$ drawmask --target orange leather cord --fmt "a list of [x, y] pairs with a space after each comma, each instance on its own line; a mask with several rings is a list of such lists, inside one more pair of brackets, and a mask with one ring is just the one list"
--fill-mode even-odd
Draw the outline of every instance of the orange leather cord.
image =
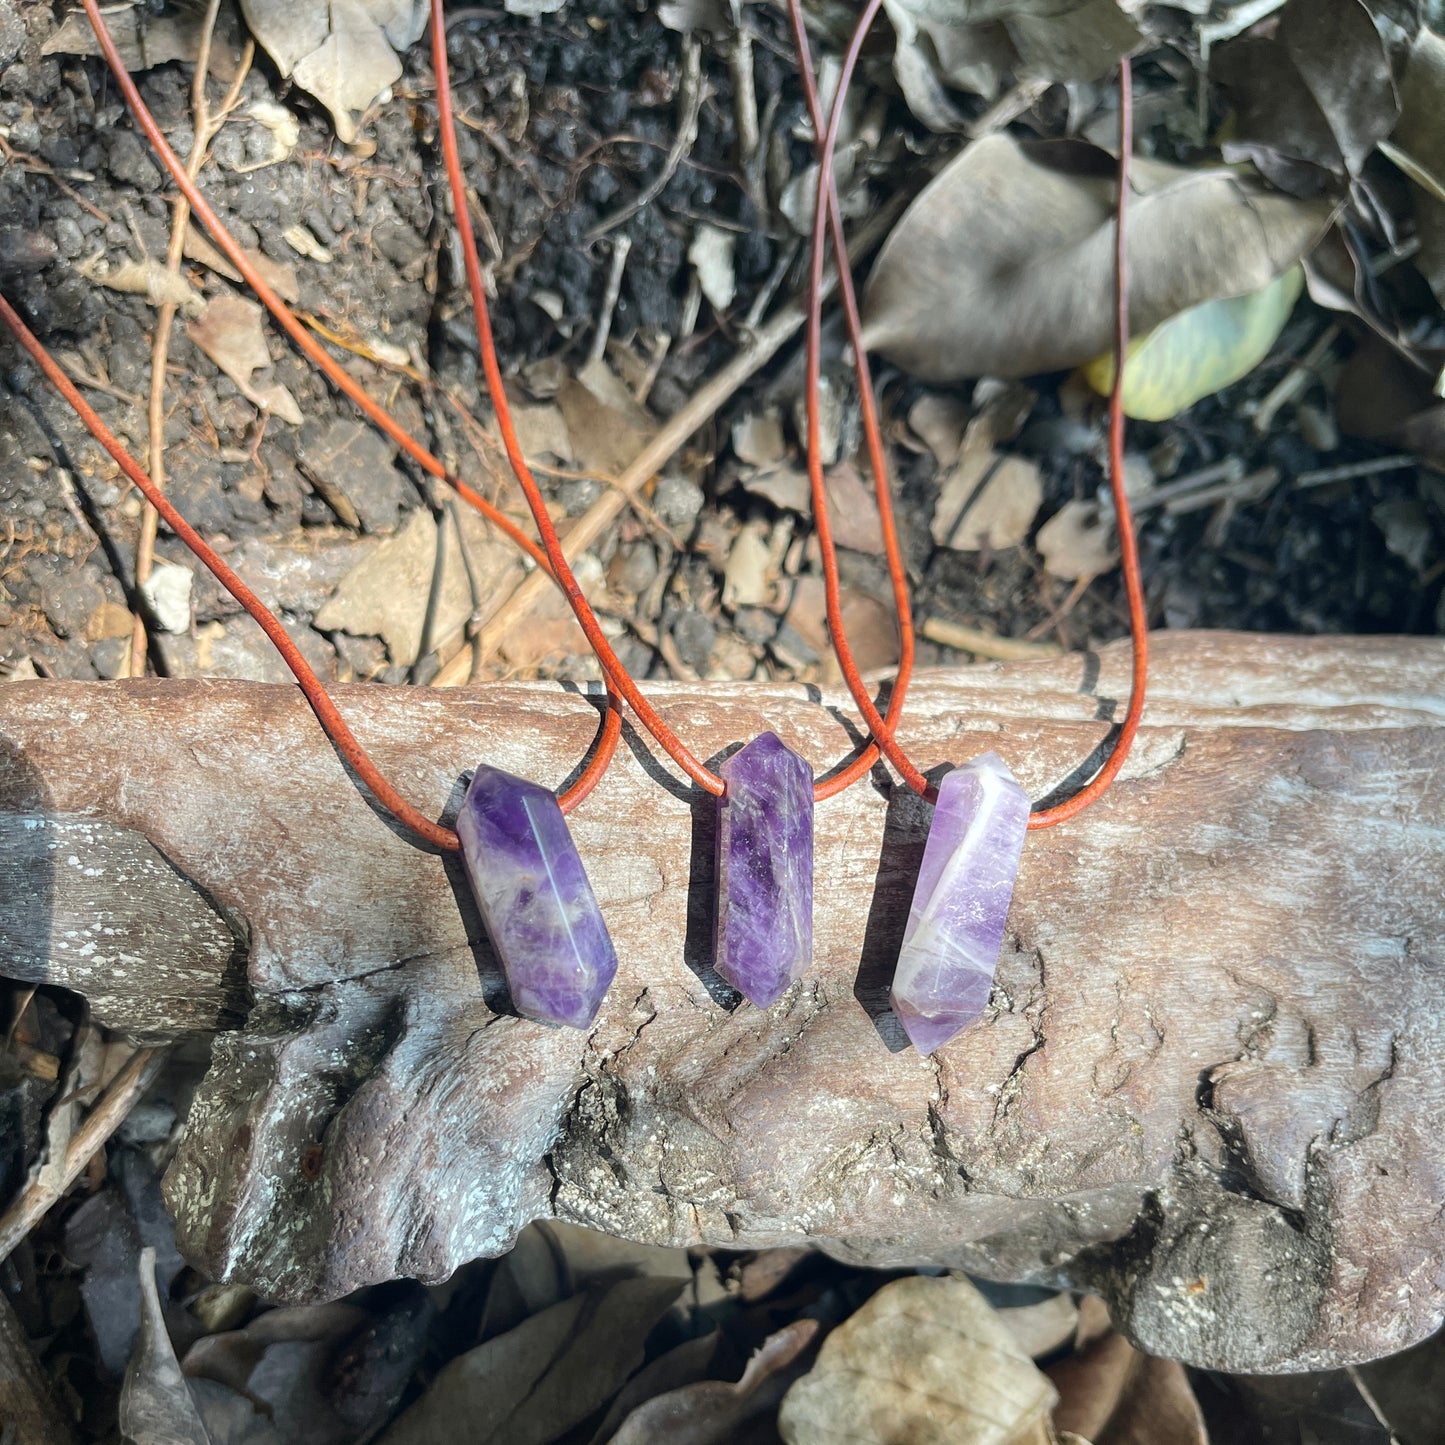
[[[1148, 653], [1147, 619], [1135, 531], [1124, 480], [1122, 385], [1128, 342], [1126, 235], [1129, 155], [1132, 149], [1132, 84], [1127, 56], [1120, 63], [1120, 147], [1117, 215], [1113, 262], [1115, 297], [1115, 377], [1109, 401], [1108, 447], [1111, 494], [1115, 505], [1132, 640], [1132, 677], [1129, 704], [1106, 761], [1087, 784], [1061, 805], [1031, 814], [1030, 830], [1052, 827], [1075, 816], [1104, 794], [1122, 768], [1138, 731], [1146, 693]], [[843, 675], [882, 752], [912, 789], [931, 800], [937, 793], [896, 740], [892, 718], [879, 716], [857, 667], [841, 620], [841, 600], [819, 448], [820, 294], [823, 269], [825, 198], [836, 193], [833, 164], [847, 89], [868, 29], [881, 7], [881, 0], [870, 0], [863, 10], [842, 63], [836, 93], [821, 148], [810, 266], [806, 400], [809, 432], [808, 463], [818, 536], [823, 560], [829, 626]], [[805, 49], [799, 0], [788, 0], [801, 53]], [[849, 274], [840, 227], [832, 232], [841, 275]], [[883, 513], [885, 532], [893, 526], [891, 513]]]
[[[82, 0], [102, 52], [135, 119], [157, 155], [223, 253], [303, 353], [378, 427], [430, 474], [445, 482], [550, 574], [552, 569], [545, 552], [513, 521], [444, 467], [440, 460], [418, 442], [345, 371], [289, 310], [220, 220], [169, 145], [135, 85], [107, 28], [96, 0]], [[594, 789], [615, 754], [621, 732], [621, 715], [611, 694], [601, 733], [585, 770], [573, 786], [558, 797], [563, 812], [570, 812]], [[109, 452], [111, 447], [85, 416], [90, 408], [76, 410]], [[288, 665], [306, 687], [285, 649], [281, 651]], [[274, 642], [278, 639], [265, 622], [261, 622]], [[215, 572], [209, 560], [198, 550], [196, 554]], [[321, 682], [312, 675], [312, 683], [325, 694]], [[182, 537], [164, 510], [156, 508]], [[218, 571], [217, 577], [241, 600]], [[135, 475], [115, 457], [135, 482]], [[285, 630], [272, 618], [281, 637]], [[243, 601], [260, 623], [261, 617]], [[251, 593], [255, 606], [264, 607]]]
[[[896, 529], [888, 468], [853, 278], [847, 262], [846, 243], [836, 185], [831, 172], [822, 176], [825, 120], [815, 80], [800, 0], [790, 0], [789, 8], [801, 77], [820, 161], [819, 214], [825, 209], [838, 263], [839, 291], [856, 366], [861, 410], [899, 636], [899, 662], [884, 722], [889, 735], [901, 716], [914, 663], [915, 639], [906, 569]], [[809, 434], [808, 456], [811, 494], [821, 544], [826, 528], [829, 544], [821, 548], [830, 632], [843, 676], [853, 696], [871, 698], [855, 664], [842, 629], [840, 587], [828, 513], [825, 481], [818, 448], [822, 265], [819, 259], [816, 281], [809, 285], [808, 355], [805, 396]], [[819, 799], [840, 792], [873, 766], [879, 751], [877, 742], [817, 790]], [[852, 67], [839, 78], [839, 94], [845, 94]], [[819, 227], [814, 225], [815, 256], [820, 258]], [[860, 20], [860, 35], [867, 23]]]
[[[484, 372], [504, 445], [531, 510], [554, 573], [610, 682], [622, 694], [650, 734], [696, 784], [718, 797], [724, 793], [724, 783], [687, 749], [646, 700], [613, 651], [567, 563], [539, 490], [517, 440], [494, 346], [484, 286], [468, 209], [456, 141], [442, 0], [431, 0], [432, 42], [442, 149], [453, 196]], [[897, 559], [894, 596], [899, 600], [901, 660], [889, 716], [894, 718], [901, 708], [912, 664], [913, 640], [906, 586], [893, 527], [882, 441], [869, 387], [864, 416], [881, 508], [886, 517], [885, 538], [892, 536], [890, 561]], [[867, 773], [879, 756], [876, 746], [869, 744], [842, 770], [814, 786], [815, 799], [829, 798]], [[861, 355], [861, 330], [850, 278], [840, 267], [850, 332]]]
[[1031, 830], [1051, 827], [1071, 819], [1101, 797], [1121, 771], [1138, 732], [1145, 701], [1148, 667], [1148, 619], [1141, 575], [1135, 525], [1126, 488], [1124, 461], [1124, 418], [1122, 396], [1129, 339], [1126, 240], [1126, 223], [1129, 191], [1128, 166], [1132, 148], [1132, 81], [1129, 57], [1124, 56], [1119, 65], [1119, 146], [1118, 191], [1113, 261], [1115, 298], [1115, 373], [1109, 400], [1108, 447], [1111, 496], [1114, 504], [1129, 616], [1132, 648], [1131, 696], [1108, 758], [1088, 784], [1061, 805], [1032, 813], [1028, 824]]

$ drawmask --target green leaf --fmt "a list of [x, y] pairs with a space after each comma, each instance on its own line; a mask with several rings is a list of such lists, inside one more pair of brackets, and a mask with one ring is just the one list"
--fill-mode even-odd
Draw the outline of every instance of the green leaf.
[[[1130, 418], [1162, 422], [1245, 376], [1269, 354], [1296, 302], [1303, 286], [1303, 269], [1296, 264], [1259, 290], [1243, 296], [1208, 301], [1180, 312], [1130, 344], [1125, 366], [1123, 410]], [[1111, 352], [1087, 364], [1081, 371], [1087, 383], [1102, 395], [1107, 395], [1114, 381], [1114, 358]]]

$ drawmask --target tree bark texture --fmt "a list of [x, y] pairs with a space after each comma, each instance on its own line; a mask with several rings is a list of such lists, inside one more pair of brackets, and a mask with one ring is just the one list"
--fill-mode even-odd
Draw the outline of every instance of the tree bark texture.
[[[214, 1057], [166, 1184], [184, 1250], [202, 1269], [289, 1301], [323, 1299], [399, 1273], [439, 1280], [472, 1256], [500, 1252], [529, 1219], [554, 1216], [646, 1242], [740, 1247], [811, 1243], [867, 1264], [953, 1264], [988, 1276], [1101, 1290], [1134, 1340], [1154, 1353], [1233, 1371], [1320, 1368], [1405, 1348], [1445, 1316], [1445, 1161], [1437, 1142], [1445, 1089], [1445, 648], [1433, 639], [1304, 639], [1198, 633], [1159, 636], [1146, 721], [1128, 766], [1106, 798], [1075, 821], [1029, 837], [989, 1012], [931, 1059], [907, 1049], [886, 998], [930, 809], [875, 777], [816, 810], [816, 966], [770, 1011], [739, 1002], [709, 969], [715, 808], [629, 730], [612, 770], [570, 822], [621, 957], [617, 980], [591, 1033], [552, 1029], [515, 1017], [456, 861], [414, 846], [355, 786], [294, 688], [225, 682], [17, 683], [0, 688], [0, 972], [87, 994], [100, 1021], [144, 1040], [214, 1030]], [[924, 675], [911, 688], [902, 741], [930, 769], [996, 748], [1036, 799], [1088, 775], [1127, 689], [1127, 649]], [[550, 684], [459, 691], [339, 689], [343, 712], [401, 790], [440, 817], [478, 760], [557, 786], [577, 770], [598, 725], [598, 701]], [[825, 770], [858, 740], [851, 705], [800, 687], [717, 683], [651, 689], [666, 719], [705, 758], [771, 728]]]

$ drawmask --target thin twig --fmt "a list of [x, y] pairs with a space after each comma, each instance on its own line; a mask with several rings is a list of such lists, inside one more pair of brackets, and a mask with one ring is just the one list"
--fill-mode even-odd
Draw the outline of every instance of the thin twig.
[[59, 362], [66, 373], [76, 384], [112, 397], [129, 405], [136, 406], [141, 404], [142, 398], [135, 394], [116, 387], [106, 380], [91, 375], [86, 372], [69, 357], [59, 357]]
[[997, 634], [965, 626], [940, 618], [927, 618], [920, 625], [920, 635], [936, 644], [982, 657], [998, 660], [1027, 660], [1060, 656], [1064, 650], [1057, 645], [1004, 637]]
[[[237, 103], [254, 53], [254, 43], [248, 39], [244, 57], [217, 117], [211, 118], [206, 88], [211, 45], [221, 0], [210, 0], [202, 26], [192, 90], [194, 140], [186, 165], [187, 174], [194, 180], [204, 164], [208, 146]], [[171, 330], [177, 311], [176, 303], [167, 300], [159, 309], [152, 350], [148, 414], [148, 457], [150, 474], [158, 486], [164, 487], [164, 414], [165, 380]], [[135, 584], [138, 591], [151, 575], [159, 518], [153, 505], [145, 503], [135, 553]], [[184, 196], [176, 196], [165, 269], [169, 275], [179, 277], [190, 216], [189, 204]], [[133, 625], [128, 673], [133, 677], [144, 676], [148, 644], [146, 623], [138, 608]]]
[[[8, 163], [15, 163], [25, 172], [40, 175], [50, 179], [63, 194], [80, 206], [89, 214], [108, 225], [114, 220], [108, 213], [93, 204], [66, 182], [54, 168], [39, 158], [11, 146], [4, 137], [0, 137], [0, 153]], [[81, 173], [87, 181], [95, 179], [87, 173]]]
[[1358, 1367], [1351, 1365], [1346, 1365], [1347, 1374], [1358, 1393], [1377, 1421], [1389, 1433], [1389, 1445], [1400, 1445], [1399, 1438], [1386, 1414], [1365, 1381]]
[[1366, 459], [1358, 462], [1301, 472], [1295, 478], [1292, 485], [1296, 491], [1388, 472], [1419, 467], [1419, 457], [1408, 454], [1398, 454], [1384, 457]]
[[118, 1073], [79, 1129], [73, 1134], [66, 1150], [59, 1185], [48, 1187], [35, 1182], [29, 1185], [0, 1218], [0, 1260], [7, 1258], [50, 1209], [71, 1187], [90, 1161], [122, 1123], [156, 1075], [165, 1054], [155, 1048], [143, 1048], [136, 1051]]
[[623, 272], [632, 243], [630, 238], [624, 234], [614, 238], [608, 277], [595, 331], [588, 358], [589, 362], [598, 362], [602, 360], [610, 333], [614, 313], [620, 294]]
[[[704, 426], [744, 383], [773, 358], [803, 325], [807, 315], [803, 303], [794, 301], [753, 334], [752, 340], [713, 376], [663, 426], [606, 493], [569, 529], [561, 544], [570, 563], [582, 554], [609, 528], [633, 496], [644, 487], [694, 433]], [[553, 583], [538, 569], [529, 574], [478, 633], [477, 666], [484, 664], [513, 630], [520, 627]], [[860, 258], [885, 238], [907, 199], [899, 195], [864, 222], [849, 249], [852, 255]], [[471, 674], [472, 658], [463, 652], [441, 669], [432, 685], [453, 686], [465, 683]], [[826, 275], [822, 295], [828, 296], [838, 283], [835, 270]]]
[[680, 98], [682, 118], [675, 140], [658, 175], [630, 202], [589, 229], [583, 237], [590, 244], [646, 207], [662, 192], [696, 142], [702, 106], [706, 95], [701, 72], [702, 51], [700, 41], [689, 35], [683, 42], [683, 69]]
[[1256, 434], [1263, 436], [1269, 431], [1275, 417], [1282, 407], [1299, 398], [1318, 377], [1319, 372], [1340, 332], [1338, 323], [1330, 323], [1311, 346], [1309, 350], [1293, 364], [1282, 378], [1260, 402], [1253, 417], [1253, 426]]

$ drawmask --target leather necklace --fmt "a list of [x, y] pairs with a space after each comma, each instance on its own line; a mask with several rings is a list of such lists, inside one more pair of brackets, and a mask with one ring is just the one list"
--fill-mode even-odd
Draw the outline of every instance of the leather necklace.
[[[843, 234], [832, 164], [847, 85], [881, 0], [869, 0], [850, 43], [826, 127], [811, 72], [798, 0], [789, 1], [820, 162], [809, 284], [807, 347], [808, 464], [832, 639], [844, 677], [871, 731], [871, 741], [845, 765], [815, 783], [810, 766], [771, 732], [759, 735], [712, 772], [687, 749], [648, 702], [609, 644], [568, 563], [516, 436], [498, 364], [456, 145], [441, 0], [430, 0], [441, 140], [487, 384], [506, 451], [541, 538], [541, 547], [406, 433], [316, 342], [254, 268], [171, 151], [113, 45], [95, 0], [83, 0], [103, 52], [137, 121], [203, 225], [297, 345], [425, 470], [448, 483], [545, 569], [565, 594], [607, 678], [608, 706], [588, 766], [563, 796], [482, 763], [473, 775], [454, 830], [434, 822], [399, 795], [368, 756], [275, 616], [188, 524], [104, 424], [2, 296], [0, 317], [158, 514], [266, 631], [291, 669], [324, 730], [382, 806], [429, 846], [459, 851], [518, 1012], [534, 1020], [589, 1027], [617, 968], [615, 950], [563, 816], [587, 797], [616, 754], [623, 702], [696, 785], [718, 798], [717, 971], [760, 1008], [772, 1004], [812, 961], [812, 807], [864, 777], [883, 754], [911, 787], [935, 801], [935, 813], [894, 986], [894, 1007], [917, 1047], [929, 1053], [980, 1012], [987, 999], [1025, 829], [1064, 821], [1094, 800], [1116, 776], [1137, 728], [1145, 671], [1142, 591], [1122, 483], [1122, 419], [1117, 381], [1110, 412], [1110, 459], [1135, 646], [1131, 704], [1108, 761], [1088, 787], [1060, 807], [1030, 815], [1027, 797], [993, 753], [949, 774], [934, 791], [894, 737], [913, 665], [913, 632], [906, 575], [892, 510], [886, 459]], [[836, 555], [827, 514], [819, 434], [818, 400], [825, 227], [838, 254], [839, 289], [858, 370], [862, 414], [898, 622], [900, 659], [886, 714], [878, 713], [842, 629]], [[1121, 71], [1121, 157], [1128, 154], [1128, 63]], [[1121, 243], [1115, 261], [1123, 318]], [[1118, 357], [1128, 341], [1121, 318]]]

